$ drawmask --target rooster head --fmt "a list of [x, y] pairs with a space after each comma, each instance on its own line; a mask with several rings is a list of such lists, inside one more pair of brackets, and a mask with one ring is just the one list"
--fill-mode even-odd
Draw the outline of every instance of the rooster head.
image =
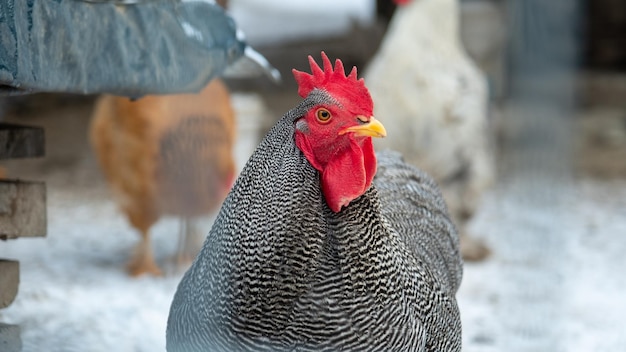
[[342, 62], [337, 58], [334, 68], [324, 52], [322, 51], [323, 69], [319, 67], [313, 58], [309, 56], [311, 74], [295, 70], [292, 70], [299, 87], [298, 91], [309, 107], [304, 115], [296, 121], [296, 130], [295, 139], [297, 147], [301, 150], [311, 165], [320, 172], [323, 193], [330, 210], [337, 212], [364, 193], [370, 186], [376, 171], [376, 160], [371, 137], [385, 137], [386, 132], [382, 124], [373, 117], [373, 102], [363, 79], [357, 79], [356, 67], [346, 76]]

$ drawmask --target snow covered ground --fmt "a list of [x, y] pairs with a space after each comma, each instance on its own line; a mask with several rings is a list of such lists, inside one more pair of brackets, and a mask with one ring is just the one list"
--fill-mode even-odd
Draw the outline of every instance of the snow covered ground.
[[[471, 228], [471, 232], [484, 239], [492, 246], [493, 254], [485, 263], [466, 265], [463, 282], [458, 298], [463, 320], [464, 351], [621, 351], [626, 345], [626, 232], [626, 181], [563, 180], [558, 182], [540, 177], [518, 176], [503, 178], [487, 196]], [[54, 124], [62, 128], [48, 134], [55, 143], [48, 156], [55, 163], [74, 160], [69, 167], [45, 167], [50, 171], [41, 175], [42, 166], [26, 167], [25, 178], [44, 178], [48, 184], [48, 237], [38, 239], [22, 239], [0, 243], [0, 256], [21, 261], [21, 282], [19, 296], [10, 307], [0, 311], [0, 321], [21, 325], [24, 352], [124, 351], [141, 352], [164, 351], [166, 322], [170, 303], [182, 273], [174, 271], [168, 261], [175, 249], [178, 224], [175, 219], [164, 219], [153, 228], [153, 241], [158, 261], [169, 270], [165, 278], [144, 277], [137, 279], [129, 278], [124, 271], [124, 264], [138, 237], [115, 206], [98, 173], [85, 139], [63, 144], [69, 129], [63, 127], [83, 128], [85, 117], [58, 110], [53, 118], [27, 122], [35, 124]], [[253, 110], [249, 97], [236, 97], [235, 103]], [[12, 166], [31, 163], [25, 160], [12, 162]]]
[[[626, 277], [623, 272], [626, 260], [626, 182], [604, 183], [586, 180], [574, 183], [560, 190], [562, 198], [548, 205], [553, 211], [545, 212], [546, 206], [534, 204], [512, 185], [500, 184], [488, 197], [472, 228], [473, 232], [484, 236], [493, 247], [494, 254], [486, 263], [466, 265], [464, 279], [458, 297], [463, 319], [464, 351], [620, 351], [626, 344]], [[172, 272], [165, 278], [144, 277], [132, 280], [124, 272], [125, 259], [138, 238], [118, 211], [101, 184], [89, 188], [57, 187], [49, 189], [49, 232], [47, 238], [11, 241], [0, 245], [0, 256], [21, 260], [21, 286], [17, 299], [8, 309], [0, 311], [0, 321], [22, 325], [23, 352], [51, 351], [164, 351], [166, 321], [170, 302], [181, 274]], [[171, 269], [167, 261], [174, 251], [177, 220], [165, 219], [153, 229], [157, 259]]]
[[472, 231], [487, 240], [494, 252], [489, 260], [480, 264], [466, 264], [463, 284], [458, 296], [463, 319], [465, 351], [621, 351], [626, 345], [626, 255], [626, 181], [603, 182], [590, 180], [580, 180], [556, 184], [550, 181], [517, 179], [506, 183], [501, 183], [489, 194], [472, 226]]

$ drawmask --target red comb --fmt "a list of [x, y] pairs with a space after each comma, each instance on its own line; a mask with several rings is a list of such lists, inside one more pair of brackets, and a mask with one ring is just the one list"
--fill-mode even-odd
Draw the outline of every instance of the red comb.
[[310, 54], [308, 58], [312, 74], [293, 69], [292, 71], [299, 87], [298, 93], [301, 97], [305, 98], [312, 90], [316, 88], [329, 90], [330, 86], [334, 85], [349, 86], [357, 86], [361, 89], [365, 88], [363, 79], [357, 79], [357, 70], [354, 66], [347, 77], [341, 59], [336, 59], [334, 69], [326, 54], [322, 50], [321, 54], [323, 63], [323, 71]]

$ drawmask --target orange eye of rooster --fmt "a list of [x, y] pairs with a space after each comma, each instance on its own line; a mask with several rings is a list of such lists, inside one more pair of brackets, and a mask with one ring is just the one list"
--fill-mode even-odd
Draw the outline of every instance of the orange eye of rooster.
[[327, 109], [321, 108], [317, 110], [316, 114], [317, 120], [321, 123], [328, 123], [330, 120], [332, 116], [330, 112]]

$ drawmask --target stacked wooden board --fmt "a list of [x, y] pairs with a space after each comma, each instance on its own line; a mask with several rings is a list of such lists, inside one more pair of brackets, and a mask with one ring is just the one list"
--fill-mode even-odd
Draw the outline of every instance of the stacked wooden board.
[[[22, 237], [42, 237], [46, 235], [46, 191], [44, 182], [34, 182], [11, 179], [0, 179], [0, 240], [4, 241], [16, 239]], [[39, 157], [44, 155], [44, 132], [42, 128], [5, 124], [0, 124], [0, 160], [18, 158]], [[14, 300], [18, 292], [19, 280], [19, 261], [0, 258], [0, 309], [9, 306]], [[20, 330], [18, 326], [0, 323], [0, 350], [8, 352], [19, 352], [21, 348]]]

